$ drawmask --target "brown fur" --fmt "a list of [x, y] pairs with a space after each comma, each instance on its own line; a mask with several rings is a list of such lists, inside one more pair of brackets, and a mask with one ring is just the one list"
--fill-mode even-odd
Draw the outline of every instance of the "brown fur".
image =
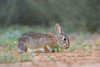
[[[55, 39], [55, 36], [53, 34], [49, 33], [46, 34], [38, 32], [28, 32], [24, 34], [19, 38], [20, 43], [21, 42], [25, 44], [24, 45], [28, 46], [27, 47], [35, 49], [36, 48], [40, 48], [45, 46], [46, 45], [54, 46], [54, 47], [58, 45]], [[37, 43], [33, 43], [33, 42], [37, 41], [35, 42]], [[32, 40], [32, 43], [30, 41]], [[34, 40], [35, 40], [36, 41], [34, 41]], [[36, 47], [35, 48], [35, 46], [36, 46]]]

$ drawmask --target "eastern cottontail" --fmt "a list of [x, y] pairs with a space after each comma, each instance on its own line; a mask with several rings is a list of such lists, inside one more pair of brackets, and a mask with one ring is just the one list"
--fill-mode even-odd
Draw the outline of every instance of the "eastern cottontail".
[[68, 48], [69, 46], [69, 40], [67, 36], [63, 33], [63, 29], [62, 29], [61, 25], [57, 24], [55, 26], [55, 30], [57, 34], [56, 36], [50, 33], [46, 33], [34, 32], [29, 32], [25, 33], [22, 35], [21, 36], [18, 41], [18, 48], [20, 51], [21, 52], [27, 52], [28, 47], [29, 48], [33, 49], [44, 48], [45, 50], [45, 52], [50, 52], [48, 51], [52, 52], [55, 50], [51, 49], [51, 50], [47, 47], [49, 46], [51, 48], [58, 46], [58, 45], [64, 48]]

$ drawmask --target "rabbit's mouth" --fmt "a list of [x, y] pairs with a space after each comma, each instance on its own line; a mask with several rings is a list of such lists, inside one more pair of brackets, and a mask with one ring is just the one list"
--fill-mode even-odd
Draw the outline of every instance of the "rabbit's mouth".
[[68, 46], [63, 47], [66, 49], [70, 47]]
[[69, 48], [69, 45], [68, 44], [64, 44], [64, 48]]
[[56, 43], [60, 44], [58, 45], [64, 48], [69, 48], [69, 45], [67, 44], [61, 44], [58, 42]]

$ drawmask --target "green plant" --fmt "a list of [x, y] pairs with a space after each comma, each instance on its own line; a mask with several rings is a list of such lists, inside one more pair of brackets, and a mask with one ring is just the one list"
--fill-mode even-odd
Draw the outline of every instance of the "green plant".
[[57, 47], [53, 49], [57, 52], [62, 52], [66, 49], [65, 48], [58, 46]]
[[13, 62], [17, 61], [18, 58], [16, 53], [12, 55], [9, 53], [5, 54], [0, 55], [0, 62]]
[[70, 46], [70, 52], [72, 52], [78, 48], [79, 48], [80, 44], [74, 44]]
[[24, 54], [26, 53], [22, 53], [19, 57], [19, 61], [28, 61], [30, 57], [30, 53]]
[[89, 55], [91, 53], [91, 49], [88, 49], [87, 52]]

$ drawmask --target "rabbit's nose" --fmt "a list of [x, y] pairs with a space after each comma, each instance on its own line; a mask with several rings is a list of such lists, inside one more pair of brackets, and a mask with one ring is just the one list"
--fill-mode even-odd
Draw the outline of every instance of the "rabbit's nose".
[[67, 44], [66, 43], [65, 48], [69, 48], [70, 46], [71, 45]]

